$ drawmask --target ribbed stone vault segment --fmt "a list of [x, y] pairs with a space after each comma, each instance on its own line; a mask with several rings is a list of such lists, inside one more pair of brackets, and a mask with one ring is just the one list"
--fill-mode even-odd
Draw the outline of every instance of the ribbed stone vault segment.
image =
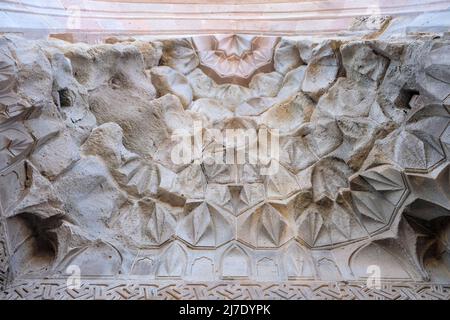
[[213, 36], [200, 36], [194, 38], [195, 51], [199, 58], [201, 68], [217, 83], [233, 83], [247, 85], [255, 73], [265, 72], [266, 73], [273, 71], [273, 60], [272, 62], [274, 48], [278, 40], [276, 37], [266, 37], [246, 35], [217, 35]]
[[[116, 39], [100, 44], [72, 43], [54, 39], [29, 40], [11, 34], [0, 36], [0, 296], [7, 299], [140, 298], [265, 298], [282, 297], [294, 299], [346, 298], [448, 298], [450, 283], [449, 221], [450, 209], [450, 41], [445, 34], [393, 40], [374, 39], [262, 37], [241, 34], [151, 39]], [[221, 135], [233, 129], [267, 133], [279, 142], [279, 154], [251, 161], [224, 163], [211, 160], [218, 150], [246, 150], [253, 142], [245, 140], [233, 145], [212, 133], [212, 128]], [[203, 134], [195, 147], [211, 157], [193, 158], [183, 163], [174, 161], [173, 155], [180, 133]], [[381, 287], [366, 288], [369, 270], [375, 266], [381, 271]], [[74, 267], [81, 273], [80, 289], [72, 290], [66, 282]], [[268, 166], [278, 168], [267, 175]]]

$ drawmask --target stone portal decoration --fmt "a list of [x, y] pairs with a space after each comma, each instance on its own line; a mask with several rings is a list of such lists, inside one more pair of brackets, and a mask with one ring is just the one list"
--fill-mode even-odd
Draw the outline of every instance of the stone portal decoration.
[[[450, 42], [443, 38], [396, 41], [368, 40], [298, 40], [232, 35], [169, 39], [157, 41], [129, 40], [112, 44], [73, 44], [57, 40], [28, 40], [8, 35], [0, 37], [0, 297], [6, 299], [110, 299], [209, 298], [234, 299], [257, 298], [318, 299], [325, 298], [350, 299], [449, 298], [450, 176], [450, 75]], [[201, 152], [233, 149], [219, 137], [228, 130], [252, 130], [267, 133], [269, 141], [278, 141], [279, 153], [258, 162], [222, 163], [196, 157], [186, 163], [173, 162], [173, 153], [180, 130], [190, 135], [201, 132]], [[264, 174], [261, 169], [268, 164], [277, 167], [276, 173]], [[246, 149], [251, 140], [236, 147]]]
[[194, 42], [200, 62], [200, 68], [212, 78], [217, 83], [232, 83], [244, 85], [248, 85], [253, 75], [259, 72], [269, 72], [273, 70], [273, 53], [274, 47], [278, 39], [275, 37], [261, 37], [250, 35], [213, 35], [211, 36], [200, 36], [193, 38]]

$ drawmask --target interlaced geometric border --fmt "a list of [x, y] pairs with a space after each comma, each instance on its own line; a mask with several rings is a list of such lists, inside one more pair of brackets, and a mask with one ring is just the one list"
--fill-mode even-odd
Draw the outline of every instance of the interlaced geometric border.
[[450, 300], [450, 284], [436, 284], [417, 282], [382, 282], [380, 289], [368, 288], [364, 281], [352, 282], [298, 281], [280, 282], [223, 281], [217, 282], [158, 281], [132, 280], [118, 280], [96, 279], [82, 280], [79, 289], [68, 288], [66, 279], [24, 279], [14, 281], [0, 295], [0, 299], [26, 299], [33, 300], [50, 299], [61, 300], [90, 299], [113, 300], [139, 300], [184, 299], [188, 300], [209, 299], [232, 300], [272, 299], [279, 300], [405, 300], [413, 299], [424, 300]]

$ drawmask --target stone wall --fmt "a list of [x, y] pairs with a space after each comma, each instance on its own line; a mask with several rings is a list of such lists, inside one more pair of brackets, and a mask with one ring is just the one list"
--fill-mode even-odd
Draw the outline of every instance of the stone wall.
[[[448, 298], [450, 283], [449, 221], [450, 205], [450, 40], [441, 37], [400, 40], [299, 40], [232, 35], [148, 41], [132, 40], [95, 45], [73, 44], [57, 40], [27, 40], [13, 36], [0, 37], [0, 282], [4, 298], [246, 298]], [[228, 149], [227, 143], [207, 134], [209, 128], [222, 133], [232, 129], [265, 131], [279, 140], [279, 156], [252, 163], [224, 164], [198, 159], [182, 164], [173, 162], [174, 137], [182, 130], [191, 134], [198, 123], [203, 131], [202, 150]], [[67, 278], [80, 271], [81, 289], [68, 288]], [[370, 288], [365, 281], [379, 271], [380, 287]], [[277, 169], [273, 174], [262, 174], [262, 169], [273, 164]]]

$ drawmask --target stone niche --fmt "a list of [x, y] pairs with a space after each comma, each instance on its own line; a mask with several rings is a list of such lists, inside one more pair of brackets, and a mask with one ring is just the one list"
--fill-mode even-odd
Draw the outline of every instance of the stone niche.
[[[234, 35], [170, 39], [147, 41], [130, 39], [107, 44], [73, 44], [59, 40], [29, 40], [7, 35], [0, 37], [0, 297], [7, 299], [87, 299], [234, 298], [345, 299], [450, 298], [450, 40], [421, 38], [401, 40], [305, 40]], [[263, 162], [226, 164], [196, 159], [181, 164], [173, 162], [174, 138], [180, 131], [191, 132], [197, 123], [205, 133], [211, 128], [220, 133], [230, 129], [263, 130], [278, 138], [279, 154]], [[223, 140], [204, 133], [201, 150], [230, 148]], [[260, 173], [269, 162], [278, 168], [273, 174]]]

